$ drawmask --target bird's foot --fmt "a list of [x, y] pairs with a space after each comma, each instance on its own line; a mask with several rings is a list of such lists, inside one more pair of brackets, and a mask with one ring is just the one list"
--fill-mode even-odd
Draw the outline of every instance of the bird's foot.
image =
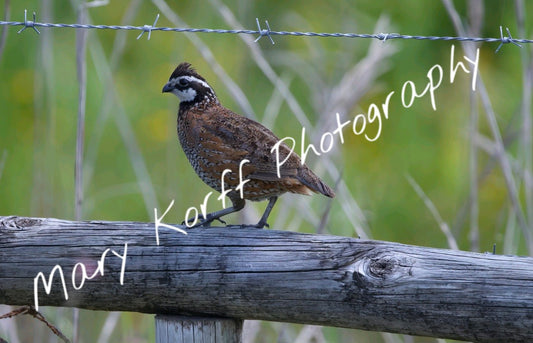
[[182, 221], [182, 225], [186, 225], [190, 228], [203, 227], [210, 227], [212, 222], [216, 220], [217, 220], [226, 226], [227, 224], [225, 221], [218, 217], [210, 217], [208, 214], [207, 218], [200, 219], [197, 223], [191, 226], [188, 225], [188, 223], [192, 223], [194, 222], [196, 218], [190, 218], [186, 221]]
[[269, 225], [266, 223], [262, 223], [260, 222], [256, 224], [240, 224], [226, 225], [226, 228], [231, 229], [250, 229], [250, 228], [254, 229], [258, 229], [269, 228]]
[[266, 222], [260, 221], [257, 224], [253, 225], [249, 225], [246, 227], [251, 227], [261, 229], [266, 228], [264, 227], [268, 228], [270, 227], [268, 223], [265, 221]]

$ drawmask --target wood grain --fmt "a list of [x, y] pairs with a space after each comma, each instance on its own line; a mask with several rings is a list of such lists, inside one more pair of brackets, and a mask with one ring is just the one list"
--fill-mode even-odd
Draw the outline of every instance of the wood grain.
[[[333, 326], [484, 342], [518, 342], [533, 341], [533, 258], [484, 254], [419, 247], [393, 243], [324, 235], [313, 235], [283, 231], [242, 228], [199, 228], [187, 230], [187, 235], [160, 228], [160, 246], [156, 245], [154, 223], [89, 221], [83, 222], [38, 218], [0, 217], [0, 303], [15, 305], [34, 305], [34, 279], [40, 271], [47, 276], [54, 266], [60, 265], [65, 275], [69, 299], [65, 300], [61, 284], [56, 274], [50, 295], [39, 285], [39, 305], [76, 307], [96, 310], [227, 317], [239, 319], [256, 319]], [[123, 285], [120, 284], [121, 259], [108, 251], [105, 257], [105, 274], [86, 281], [79, 291], [73, 288], [71, 277], [73, 266], [80, 261], [85, 264], [88, 276], [98, 268], [97, 262], [107, 248], [122, 254], [127, 242], [127, 253]], [[76, 281], [78, 285], [81, 279], [78, 272]]]
[[157, 315], [155, 320], [156, 324], [156, 343], [179, 343], [202, 342], [227, 342], [238, 343], [242, 342], [242, 328], [243, 324], [242, 320], [226, 318], [215, 318], [197, 317], [162, 315]]

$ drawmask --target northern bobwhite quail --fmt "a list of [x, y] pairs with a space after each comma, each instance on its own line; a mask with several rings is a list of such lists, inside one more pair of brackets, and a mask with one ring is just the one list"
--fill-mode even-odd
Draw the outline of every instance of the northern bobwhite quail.
[[[283, 142], [279, 147], [279, 154], [283, 159], [290, 155], [280, 167], [278, 178], [276, 156], [270, 150], [280, 140], [271, 131], [259, 123], [237, 114], [221, 105], [214, 91], [205, 80], [186, 62], [177, 65], [161, 92], [170, 92], [177, 96], [180, 101], [177, 122], [177, 131], [180, 143], [185, 154], [197, 174], [205, 183], [219, 192], [222, 191], [221, 177], [224, 169], [230, 169], [232, 173], [227, 173], [224, 178], [224, 189], [232, 189], [227, 194], [233, 206], [209, 214], [197, 225], [208, 225], [215, 220], [223, 222], [219, 217], [241, 210], [245, 205], [245, 200], [259, 201], [270, 199], [265, 211], [255, 227], [262, 228], [267, 225], [267, 219], [278, 197], [285, 192], [310, 195], [313, 191], [334, 198], [334, 192], [300, 160], [299, 156], [291, 151]], [[244, 158], [250, 162], [242, 164], [242, 180], [248, 180], [240, 190], [235, 190], [239, 182], [239, 167]]]

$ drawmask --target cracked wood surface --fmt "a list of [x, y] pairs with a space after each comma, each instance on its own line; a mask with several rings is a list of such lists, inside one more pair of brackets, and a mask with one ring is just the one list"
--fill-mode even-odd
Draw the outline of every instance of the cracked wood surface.
[[[34, 280], [40, 271], [48, 278], [54, 266], [59, 265], [64, 274], [68, 297], [66, 301], [58, 273], [54, 274], [51, 293], [46, 295], [42, 282], [37, 283], [39, 306], [64, 306], [109, 311], [130, 311], [150, 313], [231, 317], [241, 319], [257, 319], [353, 328], [483, 342], [513, 342], [533, 341], [533, 258], [475, 253], [411, 246], [401, 244], [326, 235], [314, 235], [283, 231], [242, 228], [189, 228], [186, 235], [159, 226], [160, 246], [156, 244], [154, 223], [88, 221], [80, 222], [44, 218], [0, 217], [0, 303], [12, 305], [34, 305]], [[81, 262], [89, 276], [97, 275], [79, 287], [83, 278]], [[98, 275], [98, 261], [103, 261], [104, 276]], [[78, 263], [74, 279], [78, 290], [72, 286], [72, 269]], [[124, 270], [122, 286], [119, 281], [122, 266]], [[122, 257], [127, 242], [127, 251], [123, 266]]]

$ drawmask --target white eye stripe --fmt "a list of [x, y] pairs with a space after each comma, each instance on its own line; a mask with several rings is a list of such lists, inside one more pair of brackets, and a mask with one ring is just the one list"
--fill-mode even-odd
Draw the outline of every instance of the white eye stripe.
[[212, 91], [213, 91], [211, 87], [204, 81], [193, 76], [181, 76], [179, 77], [174, 79], [170, 81], [171, 85], [174, 86], [178, 84], [180, 79], [182, 79], [186, 80], [190, 82], [196, 82], [209, 89]]

